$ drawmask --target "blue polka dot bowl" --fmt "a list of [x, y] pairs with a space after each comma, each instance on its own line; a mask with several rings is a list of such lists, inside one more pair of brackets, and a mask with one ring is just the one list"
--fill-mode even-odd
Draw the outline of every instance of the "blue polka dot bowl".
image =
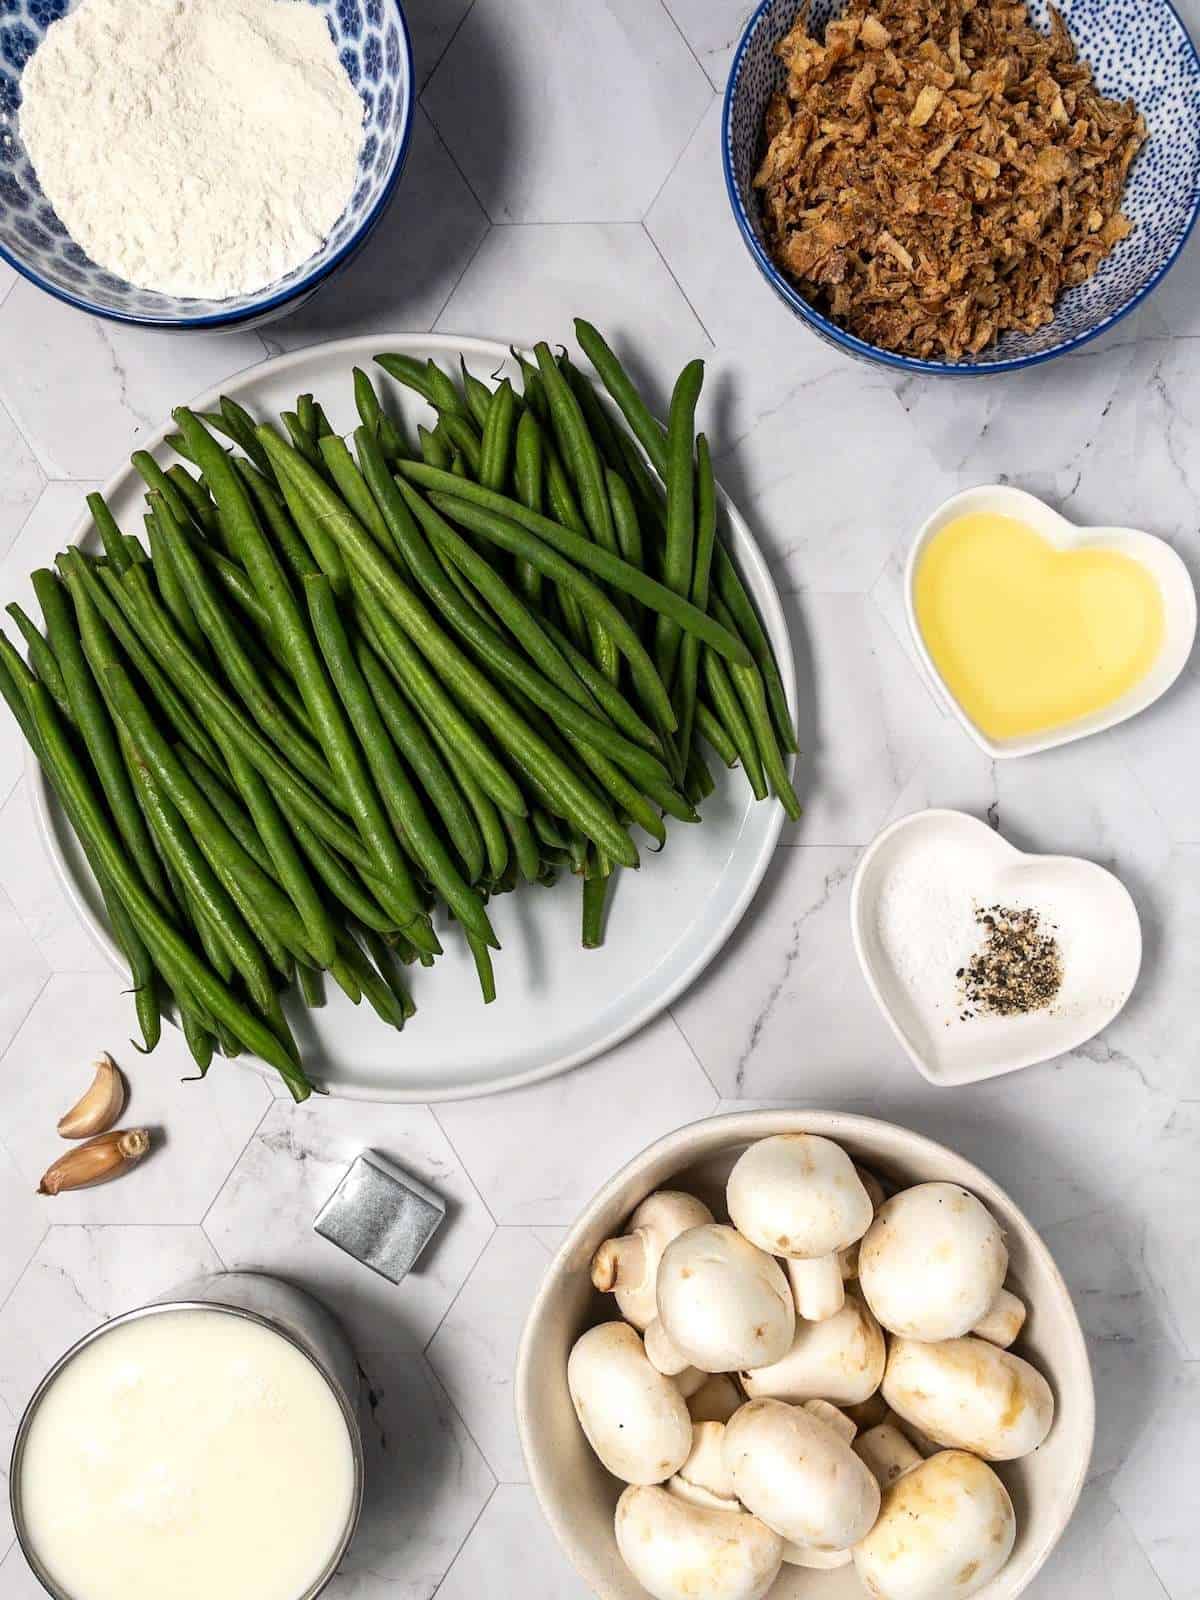
[[[767, 252], [753, 180], [764, 151], [763, 120], [770, 96], [784, 87], [787, 71], [773, 49], [795, 23], [800, 9], [797, 0], [763, 0], [749, 21], [734, 58], [725, 96], [722, 135], [726, 184], [734, 215], [751, 256], [776, 293], [813, 332], [847, 353], [897, 370], [938, 375], [994, 374], [1035, 365], [1076, 349], [1105, 331], [1144, 301], [1182, 252], [1200, 210], [1200, 57], [1170, 0], [1057, 0], [1080, 57], [1091, 64], [1098, 86], [1108, 97], [1134, 97], [1146, 120], [1149, 136], [1130, 171], [1122, 206], [1136, 228], [1106, 257], [1093, 277], [1061, 294], [1053, 320], [1032, 334], [1009, 332], [980, 354], [955, 362], [921, 359], [884, 350], [858, 339], [810, 305]], [[840, 0], [812, 0], [811, 25], [818, 30], [841, 9]], [[1048, 0], [1028, 0], [1034, 23], [1046, 30], [1050, 11]]]
[[358, 252], [386, 210], [405, 162], [414, 112], [414, 71], [410, 38], [401, 0], [308, 0], [324, 13], [344, 67], [364, 103], [364, 137], [357, 185], [345, 212], [320, 251], [285, 277], [253, 293], [216, 301], [178, 297], [139, 288], [97, 266], [71, 238], [43, 194], [18, 132], [22, 71], [50, 27], [74, 9], [79, 0], [0, 0], [0, 257], [42, 289], [78, 309], [121, 322], [174, 329], [246, 328], [268, 322], [295, 310]]

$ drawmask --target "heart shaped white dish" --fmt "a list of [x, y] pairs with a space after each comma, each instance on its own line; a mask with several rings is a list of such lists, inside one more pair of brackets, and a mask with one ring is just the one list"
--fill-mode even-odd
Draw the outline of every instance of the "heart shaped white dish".
[[[1139, 917], [1130, 895], [1117, 878], [1095, 863], [1073, 857], [1026, 854], [1007, 842], [983, 822], [959, 811], [934, 809], [904, 817], [877, 836], [859, 862], [851, 892], [851, 929], [856, 952], [874, 999], [914, 1065], [931, 1083], [946, 1086], [981, 1080], [1040, 1062], [1073, 1050], [1109, 1024], [1127, 1001], [1138, 976], [1142, 949]], [[968, 993], [971, 963], [988, 937], [982, 918], [998, 907], [1037, 914], [1037, 930], [1056, 946], [1059, 983], [1051, 1001], [1039, 1008], [1005, 1014], [973, 1002]]]
[[[951, 497], [924, 523], [910, 549], [905, 576], [906, 611], [917, 654], [934, 688], [973, 739], [994, 759], [1035, 753], [1107, 729], [1144, 710], [1166, 692], [1186, 664], [1194, 642], [1197, 620], [1196, 596], [1188, 571], [1175, 551], [1161, 539], [1139, 530], [1110, 527], [1079, 528], [1032, 494], [1006, 485], [991, 485], [970, 489]], [[959, 519], [982, 514], [1009, 518], [1036, 533], [1059, 552], [1111, 551], [1129, 557], [1145, 569], [1155, 581], [1162, 603], [1162, 639], [1150, 669], [1118, 697], [1072, 720], [1010, 737], [993, 737], [983, 730], [960, 702], [935, 661], [918, 619], [916, 598], [918, 566], [933, 538]]]

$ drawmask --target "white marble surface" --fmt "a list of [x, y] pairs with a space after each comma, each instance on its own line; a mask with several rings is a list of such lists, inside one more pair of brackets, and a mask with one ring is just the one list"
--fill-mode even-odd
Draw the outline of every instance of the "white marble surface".
[[[585, 1600], [528, 1490], [511, 1415], [511, 1367], [525, 1307], [567, 1224], [620, 1162], [671, 1126], [749, 1101], [833, 1105], [891, 1117], [952, 1144], [995, 1174], [1043, 1230], [1074, 1291], [1096, 1365], [1100, 1423], [1093, 1471], [1075, 1523], [1030, 1595], [1040, 1600], [1200, 1600], [1200, 1095], [1196, 952], [1200, 947], [1200, 679], [1194, 669], [1162, 704], [1130, 726], [1040, 758], [993, 766], [966, 740], [919, 680], [901, 624], [899, 573], [906, 540], [927, 510], [954, 489], [1003, 475], [1083, 520], [1136, 522], [1171, 540], [1200, 575], [1200, 246], [1194, 246], [1144, 311], [1097, 346], [1024, 376], [966, 383], [902, 382], [844, 360], [807, 336], [764, 287], [744, 253], [725, 202], [718, 150], [719, 91], [749, 0], [411, 0], [422, 93], [409, 166], [390, 216], [353, 269], [297, 316], [256, 335], [170, 337], [86, 321], [0, 268], [0, 594], [25, 600], [28, 570], [52, 557], [84, 498], [174, 403], [267, 354], [354, 331], [427, 328], [508, 338], [569, 335], [572, 314], [589, 314], [630, 354], [657, 398], [686, 356], [709, 359], [706, 417], [722, 477], [756, 527], [785, 595], [800, 668], [804, 822], [788, 831], [760, 895], [723, 958], [667, 1016], [605, 1060], [520, 1094], [432, 1109], [311, 1103], [297, 1112], [234, 1064], [193, 1085], [177, 1037], [145, 1061], [128, 1048], [129, 1005], [72, 918], [35, 840], [14, 729], [0, 723], [0, 1457], [30, 1388], [50, 1360], [84, 1329], [206, 1266], [265, 1266], [325, 1291], [350, 1324], [371, 1384], [369, 1439], [373, 1488], [362, 1535], [332, 1598]], [[859, 852], [886, 820], [928, 804], [959, 805], [989, 819], [1021, 847], [1084, 854], [1110, 865], [1132, 889], [1145, 923], [1147, 964], [1132, 1003], [1107, 1033], [1069, 1058], [970, 1090], [937, 1092], [914, 1075], [873, 1009], [849, 948], [846, 895]], [[352, 1155], [369, 1144], [397, 1158], [448, 1197], [451, 1218], [429, 1261], [398, 1291], [358, 1269], [310, 1232], [311, 1217]], [[162, 1130], [162, 1149], [120, 1185], [50, 1202], [31, 1193], [57, 1142], [51, 1131], [100, 1046], [119, 1055], [134, 1084], [130, 1114]], [[36, 1595], [0, 1511], [0, 1600]]]

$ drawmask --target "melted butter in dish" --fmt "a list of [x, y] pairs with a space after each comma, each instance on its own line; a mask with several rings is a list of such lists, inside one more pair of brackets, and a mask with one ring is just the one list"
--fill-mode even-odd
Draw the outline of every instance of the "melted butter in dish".
[[1098, 547], [1059, 549], [1025, 523], [990, 511], [961, 515], [934, 535], [923, 551], [915, 573], [914, 604], [918, 627], [938, 673], [971, 721], [990, 739], [1016, 738], [1064, 726], [1115, 703], [1147, 677], [1159, 656], [1166, 636], [1163, 597], [1154, 575], [1139, 561], [1119, 551]]

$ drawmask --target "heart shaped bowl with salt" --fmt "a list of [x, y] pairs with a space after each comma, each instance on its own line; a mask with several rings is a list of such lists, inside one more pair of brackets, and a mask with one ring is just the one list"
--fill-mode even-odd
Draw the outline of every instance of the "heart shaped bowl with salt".
[[1143, 952], [1139, 916], [1130, 894], [1114, 875], [1090, 860], [1023, 853], [979, 819], [954, 810], [929, 809], [898, 820], [876, 837], [859, 862], [851, 892], [851, 932], [864, 976], [883, 1015], [913, 1063], [930, 1082], [943, 1086], [973, 1082], [1026, 1067], [1076, 1049], [1110, 1023], [1123, 1007], [1136, 982]]
[[[976, 743], [993, 759], [1030, 755], [1115, 726], [1149, 707], [1171, 687], [1189, 659], [1196, 632], [1198, 603], [1188, 569], [1170, 544], [1148, 533], [1130, 528], [1076, 526], [1036, 496], [1006, 484], [973, 487], [948, 499], [925, 522], [911, 546], [905, 577], [907, 618], [918, 656], [937, 693]], [[922, 611], [922, 588], [940, 536], [950, 530], [991, 521], [1013, 526], [1013, 550], [959, 550], [941, 604], [943, 654], [927, 634], [928, 618]], [[981, 726], [980, 704], [1013, 711], [1024, 690], [1051, 706], [1055, 672], [1066, 672], [1081, 697], [1075, 715], [1067, 698], [1043, 720]], [[1126, 596], [1112, 587], [1116, 563], [1097, 575], [1096, 566], [1111, 556], [1126, 558], [1150, 579], [1142, 595]], [[1138, 600], [1154, 599], [1156, 637], [1152, 643], [1130, 622]], [[1090, 695], [1084, 660], [1094, 657], [1097, 682], [1105, 672], [1118, 693]], [[967, 706], [947, 677], [977, 684], [976, 705]], [[1140, 648], [1146, 656], [1141, 668], [1122, 660], [1122, 651]], [[1015, 682], [1016, 648], [1027, 652], [1020, 665], [1025, 682]]]

